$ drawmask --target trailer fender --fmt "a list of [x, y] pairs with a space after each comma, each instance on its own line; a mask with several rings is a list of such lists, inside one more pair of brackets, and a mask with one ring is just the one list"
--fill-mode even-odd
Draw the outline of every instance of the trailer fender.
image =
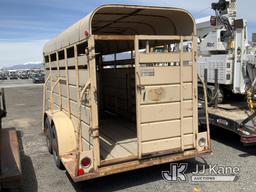
[[64, 112], [60, 111], [55, 113], [52, 116], [52, 123], [54, 123], [55, 127], [56, 134], [57, 138], [58, 148], [59, 156], [61, 156], [67, 154], [76, 150], [76, 143], [75, 130], [73, 124], [71, 120]]

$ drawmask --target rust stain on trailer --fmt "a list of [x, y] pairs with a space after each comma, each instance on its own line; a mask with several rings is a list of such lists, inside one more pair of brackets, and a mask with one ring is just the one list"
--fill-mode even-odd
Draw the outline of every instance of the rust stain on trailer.
[[162, 88], [155, 88], [157, 89], [152, 89], [148, 91], [149, 96], [147, 97], [152, 101], [161, 101], [164, 97], [164, 89]]

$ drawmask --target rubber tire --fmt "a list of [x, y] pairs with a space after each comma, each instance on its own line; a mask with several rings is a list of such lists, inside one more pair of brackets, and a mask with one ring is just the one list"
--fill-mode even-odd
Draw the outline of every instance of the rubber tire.
[[45, 123], [44, 121], [45, 127], [45, 132], [46, 142], [48, 150], [49, 153], [52, 154], [53, 154], [52, 145], [52, 134], [50, 122], [48, 118], [45, 118]]
[[64, 165], [63, 165], [61, 160], [59, 156], [58, 147], [58, 145], [55, 126], [53, 123], [52, 128], [52, 145], [53, 157], [56, 167], [61, 170], [64, 170]]

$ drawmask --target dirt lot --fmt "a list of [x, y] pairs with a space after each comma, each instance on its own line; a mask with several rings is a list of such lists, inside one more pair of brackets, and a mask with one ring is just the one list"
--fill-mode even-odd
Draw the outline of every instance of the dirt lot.
[[238, 137], [225, 131], [214, 128], [212, 131], [213, 142], [213, 155], [205, 157], [204, 159], [199, 158], [183, 161], [190, 164], [187, 173], [190, 176], [195, 169], [197, 164], [201, 166], [208, 164], [216, 164], [224, 166], [240, 166], [241, 172], [237, 182], [223, 183], [211, 183], [207, 182], [203, 183], [167, 183], [162, 179], [161, 172], [171, 170], [168, 164], [116, 175], [76, 184], [71, 181], [65, 171], [60, 171], [55, 167], [52, 159], [47, 150], [44, 137], [41, 130], [42, 96], [43, 90], [41, 85], [31, 85], [31, 82], [23, 82], [27, 87], [16, 87], [17, 82], [13, 81], [11, 82], [1, 82], [0, 85], [12, 87], [6, 89], [6, 95], [8, 111], [8, 118], [4, 120], [4, 127], [16, 127], [19, 133], [21, 139], [22, 155], [22, 162], [24, 178], [23, 187], [23, 192], [34, 192], [38, 191], [43, 192], [70, 192], [75, 191], [79, 192], [92, 191], [167, 191], [193, 191], [195, 187], [199, 186], [204, 191], [255, 191], [256, 185], [256, 178], [255, 180], [256, 170], [255, 166], [256, 160], [256, 151], [255, 147], [243, 147], [240, 143]]

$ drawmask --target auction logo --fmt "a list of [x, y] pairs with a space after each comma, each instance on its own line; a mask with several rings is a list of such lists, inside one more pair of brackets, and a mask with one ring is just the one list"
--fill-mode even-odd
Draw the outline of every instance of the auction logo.
[[[239, 178], [240, 168], [238, 167], [224, 166], [212, 165], [208, 165], [207, 167], [204, 165], [200, 167], [199, 165], [196, 165], [196, 171], [192, 172], [192, 176], [190, 177], [190, 181], [193, 182], [234, 182], [238, 180]], [[170, 171], [162, 171], [162, 176], [165, 181], [170, 182], [189, 182], [189, 178], [186, 172], [188, 165], [187, 163], [182, 163], [178, 164], [177, 163], [173, 164], [170, 164]]]
[[185, 173], [188, 167], [188, 164], [186, 163], [183, 163], [179, 164], [171, 164], [170, 167], [170, 171], [163, 171], [162, 173], [162, 177], [163, 177], [165, 181], [171, 182], [175, 182], [177, 181], [181, 182], [185, 182], [187, 181], [187, 177]]

